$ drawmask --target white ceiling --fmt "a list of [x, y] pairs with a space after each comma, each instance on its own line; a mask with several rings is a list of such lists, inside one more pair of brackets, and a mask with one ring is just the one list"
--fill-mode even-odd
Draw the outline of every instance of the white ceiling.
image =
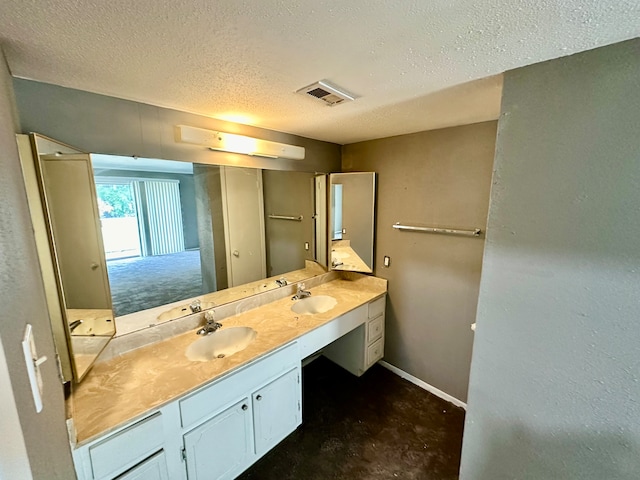
[[[640, 2], [636, 0], [334, 0], [255, 0], [251, 1], [229, 0], [0, 0], [0, 37], [13, 75], [344, 144], [357, 141], [498, 118], [503, 71], [640, 36]], [[357, 101], [330, 108], [319, 101], [292, 93], [296, 90], [324, 78], [358, 96]]]

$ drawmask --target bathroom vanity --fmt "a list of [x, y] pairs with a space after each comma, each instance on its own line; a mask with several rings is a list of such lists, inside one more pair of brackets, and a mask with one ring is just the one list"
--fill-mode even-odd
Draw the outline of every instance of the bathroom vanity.
[[306, 314], [294, 313], [290, 293], [295, 291], [295, 285], [282, 289], [282, 298], [273, 300], [273, 293], [266, 297], [268, 302], [221, 320], [222, 330], [239, 326], [250, 327], [257, 333], [254, 341], [237, 353], [205, 362], [194, 362], [187, 359], [184, 352], [198, 337], [194, 330], [118, 355], [95, 366], [69, 399], [72, 416], [70, 431], [75, 440], [72, 451], [79, 479], [231, 479], [237, 476], [298, 427], [302, 421], [301, 368], [302, 361], [320, 352], [356, 375], [360, 375], [383, 356], [386, 280], [358, 274], [332, 272], [321, 278], [310, 289], [313, 298], [323, 295], [335, 298], [335, 305], [325, 312]]

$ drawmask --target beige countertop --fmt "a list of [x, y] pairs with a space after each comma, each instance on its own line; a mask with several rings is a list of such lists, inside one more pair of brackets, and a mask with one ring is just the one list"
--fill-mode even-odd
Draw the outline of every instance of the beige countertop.
[[310, 315], [298, 315], [291, 311], [292, 301], [289, 297], [274, 301], [249, 311], [222, 320], [223, 328], [233, 326], [251, 326], [257, 333], [257, 337], [246, 349], [224, 358], [205, 362], [192, 362], [186, 358], [185, 351], [188, 345], [200, 338], [192, 331], [129, 352], [105, 362], [96, 364], [81, 383], [75, 386], [69, 400], [78, 446], [133, 420], [143, 417], [146, 413], [167, 403], [247, 364], [352, 310], [385, 294], [387, 287], [387, 280], [374, 277], [352, 274], [310, 289], [313, 295], [330, 295], [337, 299], [337, 305], [325, 313]]
[[326, 273], [325, 269], [314, 261], [305, 260], [305, 268], [264, 279], [206, 294], [150, 309], [121, 316], [116, 318], [117, 328], [116, 336], [120, 336], [185, 316], [188, 311], [188, 307], [192, 300], [198, 299], [203, 303], [203, 309], [210, 308], [208, 304], [217, 306], [240, 300], [246, 297], [278, 288], [275, 281], [281, 278], [285, 278], [289, 284], [299, 282]]
[[372, 273], [372, 270], [356, 252], [351, 246], [349, 240], [332, 241], [331, 252], [331, 259], [332, 265], [341, 264], [331, 268], [334, 270], [342, 270], [366, 273]]

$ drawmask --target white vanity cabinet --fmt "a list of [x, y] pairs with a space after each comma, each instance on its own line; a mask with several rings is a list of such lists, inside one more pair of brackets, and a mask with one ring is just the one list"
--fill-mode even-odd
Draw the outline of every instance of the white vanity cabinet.
[[186, 463], [188, 480], [203, 479], [214, 479], [233, 478], [249, 464], [254, 454], [252, 438], [252, 414], [249, 404], [249, 399], [245, 397], [235, 404], [219, 413], [198, 427], [184, 435], [184, 459]]
[[[179, 401], [182, 423], [185, 428], [183, 457], [186, 464], [187, 476], [189, 480], [233, 479], [298, 427], [301, 423], [301, 371], [298, 345], [294, 343], [287, 346], [231, 376], [204, 388]], [[232, 406], [225, 405], [230, 399]]]
[[74, 461], [79, 480], [133, 479], [138, 480], [193, 480], [232, 479], [245, 470], [298, 427], [302, 419], [301, 360], [321, 351], [330, 359], [354, 374], [359, 376], [383, 356], [385, 297], [383, 296], [347, 312], [268, 354], [216, 379], [192, 392], [179, 397], [149, 413], [145, 418], [133, 422], [73, 450]]
[[356, 376], [360, 376], [374, 364], [384, 356], [385, 311], [386, 301], [385, 297], [381, 297], [361, 307], [366, 319], [361, 325], [324, 347], [322, 351], [323, 355]]
[[301, 424], [301, 369], [298, 343], [293, 342], [248, 365], [164, 406], [144, 419], [133, 423], [72, 451], [79, 480], [134, 479], [138, 480], [199, 479], [232, 479], [247, 468]]
[[298, 367], [286, 373], [252, 394], [253, 418], [255, 445], [256, 454], [260, 457], [276, 445], [301, 424], [301, 389], [300, 368]]
[[98, 480], [119, 478], [125, 479], [165, 480], [169, 478], [164, 451], [165, 424], [162, 412], [158, 411], [139, 421], [118, 430], [85, 446], [73, 451], [74, 461], [79, 479], [93, 479]]

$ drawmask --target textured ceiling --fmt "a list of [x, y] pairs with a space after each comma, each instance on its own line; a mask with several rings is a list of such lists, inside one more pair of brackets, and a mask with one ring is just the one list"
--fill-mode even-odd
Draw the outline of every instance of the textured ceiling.
[[[367, 139], [498, 118], [502, 72], [515, 68], [640, 36], [640, 2], [636, 0], [436, 0], [426, 1], [369, 0], [304, 1], [268, 0], [113, 0], [108, 2], [83, 0], [0, 0], [0, 37], [13, 75], [124, 98], [344, 144]], [[356, 101], [335, 107], [292, 93], [299, 88], [324, 78], [358, 96]]]

